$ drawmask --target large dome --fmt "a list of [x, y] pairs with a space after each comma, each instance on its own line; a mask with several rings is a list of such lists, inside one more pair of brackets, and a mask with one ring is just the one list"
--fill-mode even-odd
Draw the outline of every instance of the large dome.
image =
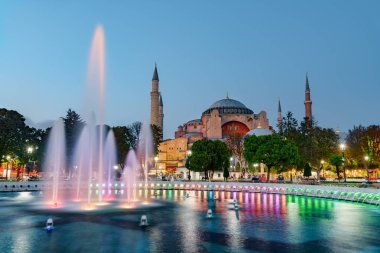
[[226, 99], [222, 99], [213, 103], [209, 108], [209, 109], [220, 108], [226, 107], [241, 108], [247, 108], [244, 104], [236, 100], [227, 98]]
[[206, 114], [210, 114], [212, 110], [217, 109], [218, 109], [220, 114], [253, 114], [253, 111], [248, 108], [242, 103], [236, 100], [228, 98], [224, 99], [222, 99], [215, 102], [203, 113]]

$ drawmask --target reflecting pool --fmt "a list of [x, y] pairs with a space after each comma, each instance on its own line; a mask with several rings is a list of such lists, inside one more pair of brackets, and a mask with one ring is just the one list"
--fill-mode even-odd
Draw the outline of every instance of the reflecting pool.
[[[39, 208], [43, 195], [38, 192], [0, 193], [0, 253], [13, 252], [18, 253], [41, 252], [309, 252], [380, 252], [380, 243], [378, 232], [380, 225], [380, 208], [373, 206], [341, 201], [295, 196], [268, 194], [233, 192], [190, 191], [178, 190], [150, 191], [140, 190], [136, 193], [140, 200], [127, 206], [118, 200], [124, 193], [114, 191], [107, 206], [98, 205], [90, 210], [81, 210], [69, 207], [65, 208]], [[49, 216], [54, 219], [55, 230], [51, 232], [45, 232], [44, 225]], [[149, 226], [144, 228], [138, 225], [142, 214], [147, 215]], [[209, 208], [213, 211], [213, 218], [207, 219], [206, 215]], [[234, 198], [239, 203], [237, 211], [233, 203]]]

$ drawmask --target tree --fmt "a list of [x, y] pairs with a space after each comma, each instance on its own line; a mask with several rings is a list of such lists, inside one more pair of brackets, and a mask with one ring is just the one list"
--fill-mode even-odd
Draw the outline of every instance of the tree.
[[269, 182], [271, 169], [275, 168], [280, 171], [292, 165], [296, 165], [299, 160], [299, 156], [297, 146], [291, 141], [284, 139], [278, 135], [274, 134], [275, 135], [261, 136], [257, 136], [253, 135], [246, 138], [244, 144], [244, 155], [246, 160], [251, 163], [263, 163], [268, 167], [267, 176], [267, 182]]
[[293, 116], [292, 112], [287, 112], [286, 116], [282, 118], [282, 121], [281, 126], [277, 126], [281, 129], [282, 129], [282, 133], [281, 136], [286, 137], [292, 139], [296, 139], [296, 137], [298, 134], [298, 122]]
[[351, 164], [362, 166], [365, 164], [364, 157], [367, 156], [369, 157], [369, 162], [368, 166], [375, 169], [380, 161], [380, 125], [372, 125], [365, 127], [359, 125], [350, 130], [346, 139], [348, 148], [347, 157]]
[[236, 158], [237, 166], [238, 167], [242, 168], [242, 174], [244, 175], [247, 169], [246, 162], [244, 158], [244, 142], [245, 134], [239, 133], [235, 133], [230, 135], [229, 136], [225, 141], [226, 144], [231, 151], [234, 157]]
[[160, 142], [162, 141], [163, 135], [161, 128], [155, 125], [151, 125], [152, 134], [153, 140], [154, 152], [155, 156], [158, 152], [158, 147]]
[[228, 168], [224, 168], [223, 175], [225, 181], [228, 181], [228, 179], [230, 175]]
[[195, 142], [192, 147], [192, 154], [189, 158], [189, 164], [192, 164], [189, 167], [190, 170], [200, 172], [205, 172], [205, 179], [212, 177], [215, 170], [223, 170], [229, 167], [229, 160], [231, 153], [227, 146], [224, 142], [217, 140], [213, 141], [213, 140], [202, 139]]
[[311, 168], [309, 164], [310, 163], [306, 163], [304, 169], [304, 171], [303, 176], [309, 178], [311, 175]]
[[338, 167], [342, 166], [343, 159], [344, 158], [340, 155], [333, 154], [330, 158], [330, 164], [335, 166], [336, 167], [336, 171], [339, 182], [340, 180], [340, 168]]
[[125, 167], [124, 166], [124, 161], [128, 152], [132, 146], [132, 141], [133, 137], [131, 129], [125, 126], [118, 126], [112, 128], [115, 138], [116, 145], [118, 153], [118, 162], [121, 168]]
[[9, 156], [16, 159], [18, 163], [27, 163], [29, 159], [36, 158], [37, 156], [37, 152], [33, 152], [32, 154], [27, 154], [27, 148], [32, 147], [37, 151], [41, 143], [44, 131], [30, 127], [26, 125], [24, 116], [16, 111], [0, 108], [0, 157], [4, 161], [5, 157]]
[[67, 159], [66, 164], [71, 164], [69, 163], [73, 161], [74, 152], [76, 143], [80, 133], [82, 130], [85, 124], [85, 122], [81, 119], [80, 115], [73, 110], [69, 108], [66, 114], [66, 117], [62, 118], [64, 122], [65, 129], [66, 147], [66, 151]]
[[136, 150], [138, 145], [139, 140], [142, 127], [142, 123], [140, 122], [135, 122], [131, 124], [128, 127], [130, 130], [132, 134], [131, 136], [132, 136], [130, 145], [131, 145], [130, 147]]
[[320, 164], [321, 160], [329, 157], [337, 151], [339, 136], [335, 133], [333, 129], [329, 128], [325, 128], [319, 127], [316, 121], [312, 120], [311, 124], [308, 124], [305, 120], [298, 124], [297, 120], [293, 118], [292, 112], [288, 112], [285, 118], [283, 118], [281, 126], [283, 130], [283, 136], [287, 139], [293, 141], [297, 147], [299, 151], [300, 157], [299, 163], [297, 166], [301, 169], [307, 162], [312, 167], [316, 168], [318, 180], [320, 176]]

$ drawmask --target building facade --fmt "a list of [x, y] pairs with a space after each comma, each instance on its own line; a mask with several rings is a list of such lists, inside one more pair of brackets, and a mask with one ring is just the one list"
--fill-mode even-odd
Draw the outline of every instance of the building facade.
[[242, 103], [227, 96], [225, 99], [218, 100], [203, 112], [200, 119], [191, 120], [179, 126], [175, 134], [175, 139], [167, 140], [159, 144], [158, 166], [168, 172], [172, 171], [176, 168], [183, 167], [185, 164], [186, 158], [190, 149], [194, 142], [203, 138], [223, 140], [233, 135], [239, 135], [243, 136], [254, 129], [265, 129], [270, 132], [271, 130], [266, 112], [262, 111], [256, 114]]

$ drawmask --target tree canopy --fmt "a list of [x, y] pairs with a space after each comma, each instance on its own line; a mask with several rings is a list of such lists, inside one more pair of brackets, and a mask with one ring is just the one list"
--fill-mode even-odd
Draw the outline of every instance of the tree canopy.
[[255, 135], [247, 137], [244, 142], [244, 155], [246, 160], [250, 163], [262, 163], [266, 165], [268, 169], [267, 174], [267, 182], [269, 182], [271, 169], [274, 168], [280, 172], [287, 169], [290, 166], [295, 165], [299, 163], [299, 155], [297, 147], [292, 141], [285, 139], [278, 135], [274, 134], [273, 135], [263, 136], [255, 136]]
[[319, 173], [320, 166], [320, 161], [328, 158], [337, 151], [338, 147], [339, 137], [332, 128], [325, 128], [319, 127], [317, 123], [313, 119], [312, 123], [308, 127], [305, 121], [302, 121], [299, 125], [297, 120], [293, 118], [292, 112], [288, 112], [283, 118], [281, 126], [282, 132], [282, 136], [289, 140], [292, 140], [299, 150], [300, 158], [298, 166], [301, 170], [306, 163], [316, 168]]
[[212, 177], [215, 170], [223, 170], [228, 169], [230, 165], [229, 160], [231, 156], [231, 152], [225, 143], [221, 141], [217, 140], [211, 140], [203, 139], [195, 142], [191, 148], [192, 154], [189, 158], [188, 166], [190, 170], [200, 172], [204, 172], [206, 178]]
[[[4, 108], [0, 108], [0, 157], [2, 161], [5, 161], [7, 156], [11, 157], [17, 163], [26, 163], [30, 159], [35, 159], [38, 155], [38, 149], [42, 141], [44, 135], [44, 131], [30, 127], [26, 125], [24, 116], [16, 111], [12, 110], [8, 110]], [[27, 152], [28, 147], [32, 147], [34, 151], [31, 153]]]

